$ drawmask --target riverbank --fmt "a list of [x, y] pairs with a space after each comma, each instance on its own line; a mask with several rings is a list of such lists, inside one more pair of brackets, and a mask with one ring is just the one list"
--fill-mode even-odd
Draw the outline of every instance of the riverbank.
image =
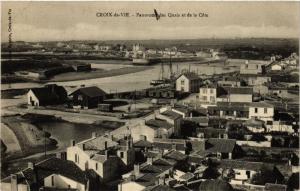
[[101, 78], [110, 77], [122, 75], [139, 72], [147, 70], [153, 68], [150, 66], [140, 66], [138, 67], [125, 67], [116, 69], [106, 70], [98, 70], [87, 72], [72, 72], [55, 75], [55, 76], [48, 80], [43, 81], [45, 82], [60, 82], [65, 81], [84, 80], [97, 78]]
[[[57, 141], [51, 138], [50, 137], [50, 133], [46, 132], [32, 124], [32, 121], [25, 117], [20, 115], [13, 115], [9, 116], [6, 116], [2, 117], [2, 123], [12, 131], [17, 140], [16, 146], [17, 145], [21, 148], [11, 152], [5, 153], [6, 155], [6, 159], [25, 156], [35, 153], [44, 151], [45, 147], [48, 150], [52, 150], [56, 148], [57, 142]], [[0, 137], [4, 136], [2, 133]]]

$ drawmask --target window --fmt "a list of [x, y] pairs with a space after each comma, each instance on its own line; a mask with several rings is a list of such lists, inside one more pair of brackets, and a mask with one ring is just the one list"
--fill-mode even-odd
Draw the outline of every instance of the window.
[[75, 163], [77, 163], [77, 154], [75, 154]]
[[267, 111], [267, 108], [264, 108], [264, 112], [266, 115]]
[[203, 89], [202, 93], [203, 92], [205, 95], [207, 93], [207, 89]]
[[184, 92], [184, 87], [181, 87], [181, 91]]
[[181, 85], [184, 85], [185, 81], [183, 80], [181, 80]]
[[214, 93], [214, 89], [210, 89], [210, 93], [213, 94]]
[[255, 108], [255, 113], [258, 113], [258, 108]]
[[120, 152], [120, 157], [123, 158], [124, 158], [124, 153], [122, 152]]
[[77, 155], [77, 161], [79, 165], [79, 155]]
[[207, 96], [203, 96], [203, 100], [206, 101], [207, 101]]
[[51, 185], [54, 186], [54, 176], [51, 176]]
[[96, 172], [98, 169], [98, 163], [96, 163], [95, 166]]
[[211, 102], [215, 102], [215, 97], [214, 96], [210, 96], [210, 100]]

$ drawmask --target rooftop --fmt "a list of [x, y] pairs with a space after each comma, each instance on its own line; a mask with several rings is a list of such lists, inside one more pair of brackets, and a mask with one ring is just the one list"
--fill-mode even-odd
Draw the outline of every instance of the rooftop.
[[166, 116], [174, 120], [179, 118], [183, 118], [181, 117], [183, 116], [175, 112], [170, 110], [167, 110], [161, 113], [161, 114]]
[[[66, 177], [78, 182], [85, 184], [87, 180], [86, 177], [86, 173], [79, 168], [74, 162], [66, 160], [64, 160], [56, 158], [50, 158], [48, 159], [43, 161], [36, 164], [34, 168], [37, 174], [38, 180], [38, 182], [43, 182], [45, 178], [53, 174], [59, 174]], [[23, 184], [29, 183], [27, 184], [32, 185], [33, 185], [34, 177], [34, 173], [33, 169], [29, 168], [27, 168], [15, 174], [17, 174], [18, 183]], [[12, 178], [8, 177], [0, 181], [10, 183], [11, 179]]]
[[91, 98], [97, 97], [100, 96], [106, 95], [106, 93], [101, 89], [95, 86], [91, 86], [93, 87], [86, 87], [75, 90], [74, 92], [69, 95], [72, 95], [78, 93], [84, 94], [85, 95]]
[[146, 125], [151, 127], [154, 128], [164, 128], [169, 129], [173, 127], [173, 125], [164, 120], [158, 119], [151, 119], [147, 121], [146, 121], [145, 125], [146, 123]]
[[233, 169], [240, 169], [247, 170], [260, 171], [263, 167], [272, 168], [275, 166], [272, 164], [260, 162], [253, 162], [237, 160], [220, 160], [219, 163], [218, 167], [224, 169], [232, 168]]

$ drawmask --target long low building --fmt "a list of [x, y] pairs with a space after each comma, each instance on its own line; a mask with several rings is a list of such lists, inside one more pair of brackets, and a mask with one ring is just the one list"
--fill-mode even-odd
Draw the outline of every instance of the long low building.
[[250, 102], [252, 103], [246, 102], [218, 102], [216, 106], [209, 106], [208, 109], [208, 113], [213, 116], [217, 116], [228, 119], [236, 119], [245, 120], [253, 118], [256, 118], [265, 121], [273, 121], [274, 113], [274, 106], [270, 104], [263, 102]]

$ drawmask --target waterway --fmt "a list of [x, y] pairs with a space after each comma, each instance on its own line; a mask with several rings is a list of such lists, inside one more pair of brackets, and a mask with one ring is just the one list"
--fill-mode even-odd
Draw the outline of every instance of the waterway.
[[[93, 79], [72, 81], [62, 82], [55, 82], [56, 84], [65, 86], [68, 91], [72, 91], [82, 85], [89, 86], [96, 86], [102, 89], [108, 93], [117, 92], [132, 91], [146, 88], [150, 87], [150, 81], [154, 79], [158, 79], [161, 75], [162, 68], [160, 64], [157, 64], [151, 69], [139, 72], [133, 73], [110, 77], [98, 78]], [[174, 63], [172, 68], [174, 73], [179, 73], [183, 70], [187, 70], [192, 71], [201, 75], [210, 75], [215, 74], [226, 73], [235, 71], [239, 70], [239, 66], [245, 61], [241, 60], [231, 60], [225, 67], [224, 64], [219, 63], [211, 64], [200, 64], [196, 62], [188, 62]], [[106, 61], [80, 60], [87, 63], [91, 63], [93, 68], [99, 68], [107, 70], [111, 69], [115, 69], [123, 67], [139, 67], [137, 66], [133, 66], [127, 61], [120, 61], [117, 63], [110, 61]], [[8, 89], [15, 89], [28, 88], [41, 87], [45, 84], [33, 83], [14, 83], [10, 84], [3, 84], [2, 87], [3, 90]], [[164, 66], [164, 77], [169, 77], [170, 71], [167, 62]]]
[[38, 122], [40, 123], [35, 123], [35, 125], [44, 129], [45, 131], [50, 133], [52, 138], [58, 141], [58, 149], [62, 149], [67, 147], [71, 145], [70, 144], [71, 140], [75, 140], [75, 142], [79, 142], [89, 138], [91, 138], [93, 132], [95, 132], [99, 135], [103, 135], [106, 132], [112, 131], [109, 129], [99, 126], [94, 125], [82, 124], [66, 122]]

